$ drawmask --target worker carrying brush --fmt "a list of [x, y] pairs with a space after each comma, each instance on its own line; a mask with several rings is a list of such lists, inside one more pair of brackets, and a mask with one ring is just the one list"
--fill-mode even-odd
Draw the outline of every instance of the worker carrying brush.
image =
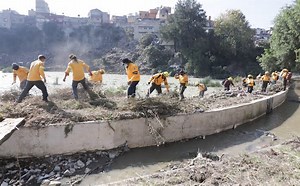
[[178, 73], [180, 74], [175, 74], [175, 79], [178, 79], [180, 84], [180, 100], [182, 100], [186, 97], [184, 97], [184, 92], [187, 87], [188, 83], [188, 76], [184, 70], [182, 70]]
[[124, 66], [125, 65], [126, 65], [125, 68], [127, 76], [127, 82], [128, 86], [127, 91], [127, 97], [130, 98], [134, 98], [136, 95], [136, 87], [140, 80], [140, 75], [139, 70], [137, 65], [132, 62], [132, 61], [127, 58], [126, 58], [122, 60]]
[[148, 89], [146, 97], [149, 97], [151, 93], [155, 90], [156, 90], [159, 95], [160, 93], [161, 95], [162, 91], [161, 85], [163, 82], [167, 90], [168, 93], [169, 91], [169, 86], [167, 80], [168, 75], [169, 77], [169, 73], [167, 72], [161, 72], [163, 73], [158, 73], [153, 75], [148, 82], [148, 84], [151, 84], [150, 88]]
[[86, 79], [84, 73], [84, 69], [89, 72], [89, 76], [93, 76], [89, 66], [82, 60], [78, 59], [77, 58], [74, 54], [70, 54], [69, 57], [70, 60], [67, 67], [63, 80], [65, 83], [66, 78], [72, 70], [73, 76], [72, 87], [73, 95], [76, 101], [77, 99], [78, 101], [78, 92], [77, 88], [79, 83], [81, 84], [84, 89], [85, 90], [86, 90], [92, 100], [93, 99], [95, 98], [95, 93], [92, 92], [89, 88], [86, 82]]
[[12, 64], [13, 74], [13, 83], [11, 84], [15, 84], [16, 82], [16, 80], [17, 76], [20, 82], [20, 89], [24, 89], [26, 84], [27, 78], [29, 72], [27, 68], [22, 66], [17, 65], [19, 64], [14, 63]]

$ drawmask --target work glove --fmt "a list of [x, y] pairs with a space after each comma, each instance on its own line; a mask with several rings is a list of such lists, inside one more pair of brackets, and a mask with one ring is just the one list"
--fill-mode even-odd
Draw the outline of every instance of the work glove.
[[128, 85], [132, 84], [131, 83], [131, 81], [128, 81]]
[[151, 82], [147, 82], [148, 86], [150, 83]]

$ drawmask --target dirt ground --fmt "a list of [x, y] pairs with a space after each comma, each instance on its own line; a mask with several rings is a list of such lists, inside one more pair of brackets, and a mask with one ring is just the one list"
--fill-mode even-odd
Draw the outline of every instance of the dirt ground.
[[218, 155], [207, 153], [199, 153], [198, 156], [193, 159], [187, 160], [180, 163], [171, 164], [163, 170], [154, 174], [130, 179], [123, 181], [110, 184], [111, 185], [181, 185], [254, 185], [300, 185], [300, 137], [275, 146], [271, 146], [256, 152], [249, 154], [243, 154], [238, 156]]
[[21, 92], [15, 91], [5, 91], [0, 97], [0, 112], [2, 117], [7, 118], [11, 118], [26, 117], [26, 126], [31, 126], [42, 127], [50, 124], [63, 123], [67, 124], [86, 121], [105, 120], [118, 120], [144, 117], [167, 116], [183, 113], [187, 113], [204, 112], [212, 109], [225, 107], [242, 103], [246, 103], [259, 98], [276, 93], [282, 89], [281, 85], [271, 86], [267, 93], [261, 93], [259, 90], [251, 94], [246, 93], [241, 89], [235, 88], [229, 92], [223, 92], [220, 88], [207, 94], [202, 98], [196, 96], [192, 97], [186, 97], [183, 101], [179, 101], [178, 92], [174, 91], [160, 96], [154, 96], [150, 98], [145, 98], [141, 97], [133, 99], [126, 99], [126, 87], [118, 87], [112, 90], [100, 90], [98, 87], [93, 89], [94, 93], [92, 94], [93, 100], [90, 99], [88, 95], [83, 89], [79, 89], [79, 93], [80, 101], [75, 101], [72, 97], [72, 93], [70, 88], [58, 89], [49, 96], [50, 101], [47, 103], [42, 101], [40, 96], [29, 95], [24, 99], [22, 103], [17, 104], [13, 103]]

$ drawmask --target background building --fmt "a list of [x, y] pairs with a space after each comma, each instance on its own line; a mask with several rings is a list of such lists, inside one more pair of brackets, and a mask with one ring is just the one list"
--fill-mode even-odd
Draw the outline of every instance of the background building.
[[25, 18], [26, 16], [18, 14], [16, 11], [9, 9], [8, 10], [4, 10], [1, 12], [0, 13], [0, 27], [10, 29], [13, 27], [18, 25], [19, 24], [24, 24], [25, 22]]

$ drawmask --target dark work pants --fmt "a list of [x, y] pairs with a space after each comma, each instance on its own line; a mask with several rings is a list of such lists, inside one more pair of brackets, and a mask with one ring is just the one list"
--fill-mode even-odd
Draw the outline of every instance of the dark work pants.
[[230, 89], [230, 86], [224, 86], [224, 90], [227, 91], [231, 90]]
[[130, 85], [128, 86], [127, 93], [127, 97], [135, 97], [136, 95], [136, 87], [139, 82], [140, 81], [132, 81]]
[[286, 90], [287, 83], [287, 79], [285, 78], [284, 77], [283, 82], [284, 90]]
[[253, 89], [253, 86], [248, 86], [248, 93], [252, 93]]
[[180, 98], [183, 99], [184, 97], [183, 92], [184, 94], [185, 89], [187, 88], [185, 84], [180, 84]]
[[78, 90], [77, 88], [79, 83], [83, 86], [84, 90], [88, 91], [89, 89], [89, 88], [86, 82], [85, 78], [79, 81], [74, 81], [73, 79], [72, 86], [73, 95], [76, 100], [78, 99]]
[[266, 92], [267, 84], [268, 86], [269, 81], [263, 81], [262, 86], [262, 92]]
[[199, 97], [202, 97], [200, 98], [204, 97], [204, 95], [205, 91], [204, 90], [199, 92]]
[[162, 93], [161, 85], [157, 85], [154, 83], [152, 83], [150, 88], [149, 89], [147, 93], [147, 98], [155, 89], [159, 95], [160, 94]]
[[25, 87], [22, 92], [17, 101], [19, 103], [24, 99], [33, 86], [35, 86], [42, 91], [43, 100], [46, 101], [47, 101], [48, 94], [47, 89], [43, 81], [39, 80], [41, 81], [27, 81]]
[[23, 89], [25, 88], [27, 80], [24, 80], [20, 82], [20, 89], [24, 90]]

